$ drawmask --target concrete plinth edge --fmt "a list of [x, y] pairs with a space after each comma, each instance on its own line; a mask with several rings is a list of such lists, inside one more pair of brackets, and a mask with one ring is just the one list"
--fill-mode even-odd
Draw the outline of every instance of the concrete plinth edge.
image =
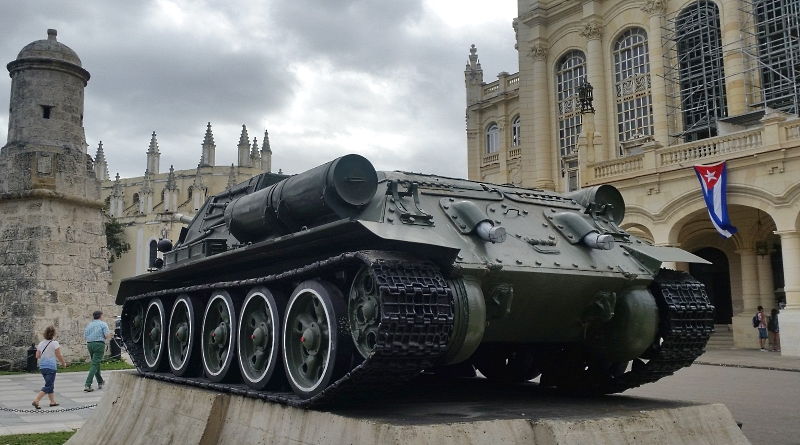
[[722, 404], [694, 405], [671, 408], [637, 411], [625, 416], [583, 418], [577, 417], [532, 419], [528, 418], [413, 424], [339, 415], [334, 413], [293, 408], [238, 396], [173, 385], [142, 378], [131, 372], [119, 372], [92, 417], [67, 443], [71, 445], [121, 443], [128, 445], [193, 444], [399, 444], [475, 444], [520, 443], [541, 445], [562, 444], [745, 444], [749, 443], [736, 424], [727, 408]]

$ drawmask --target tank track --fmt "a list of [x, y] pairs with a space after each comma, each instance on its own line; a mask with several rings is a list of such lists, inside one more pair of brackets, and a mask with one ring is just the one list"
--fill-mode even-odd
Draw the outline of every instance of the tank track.
[[714, 306], [710, 303], [703, 284], [691, 277], [688, 273], [666, 269], [661, 270], [649, 287], [654, 296], [659, 310], [659, 332], [660, 342], [653, 345], [643, 356], [646, 361], [639, 359], [634, 360], [630, 370], [618, 376], [609, 375], [604, 379], [592, 379], [587, 393], [606, 394], [617, 393], [649, 383], [654, 382], [692, 364], [694, 360], [704, 353], [705, 347], [714, 328]]
[[[284, 281], [298, 281], [337, 271], [352, 266], [367, 266], [372, 270], [382, 297], [381, 321], [379, 327], [378, 342], [373, 353], [321, 392], [305, 400], [291, 392], [256, 391], [243, 384], [225, 383], [213, 383], [202, 377], [179, 377], [167, 372], [151, 372], [145, 370], [142, 346], [123, 336], [126, 347], [139, 373], [144, 377], [300, 407], [318, 406], [365, 396], [373, 396], [375, 392], [411, 379], [427, 368], [446, 352], [449, 339], [453, 329], [453, 292], [436, 265], [399, 254], [379, 251], [362, 251], [343, 254], [277, 274], [245, 280], [221, 282], [155, 291], [127, 298], [122, 313], [135, 302], [155, 297], [169, 297], [184, 293], [194, 293], [212, 291], [217, 289], [248, 288], [258, 285], [268, 285]], [[339, 323], [346, 323], [347, 314], [339, 314]], [[123, 332], [129, 332], [127, 322], [123, 321]]]

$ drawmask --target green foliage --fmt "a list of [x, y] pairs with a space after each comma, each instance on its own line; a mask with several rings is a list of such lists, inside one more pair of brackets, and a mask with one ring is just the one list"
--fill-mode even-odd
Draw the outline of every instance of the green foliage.
[[49, 433], [23, 434], [0, 436], [0, 445], [63, 445], [68, 439], [74, 435], [76, 431], [70, 431], [68, 432], [55, 432]]
[[[111, 360], [107, 361], [102, 361], [101, 368], [103, 371], [110, 370], [133, 369], [133, 366], [122, 360]], [[89, 362], [76, 362], [65, 368], [59, 368], [57, 372], [86, 372], [92, 364]]]
[[109, 252], [109, 262], [112, 262], [126, 252], [130, 250], [130, 244], [126, 241], [123, 229], [123, 225], [119, 223], [116, 219], [106, 214], [105, 231], [107, 242], [107, 248]]

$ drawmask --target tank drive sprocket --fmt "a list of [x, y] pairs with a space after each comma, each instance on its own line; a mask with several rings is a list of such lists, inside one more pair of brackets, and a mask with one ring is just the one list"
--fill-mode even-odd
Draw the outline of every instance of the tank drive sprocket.
[[617, 393], [656, 381], [692, 364], [703, 352], [714, 327], [714, 308], [706, 294], [704, 285], [685, 272], [666, 269], [661, 269], [649, 287], [658, 307], [659, 323], [657, 339], [641, 357], [629, 362], [613, 363], [587, 359], [585, 355], [565, 354], [561, 356], [566, 362], [557, 367], [558, 376], [551, 375], [548, 383], [568, 392], [582, 394], [608, 394]]

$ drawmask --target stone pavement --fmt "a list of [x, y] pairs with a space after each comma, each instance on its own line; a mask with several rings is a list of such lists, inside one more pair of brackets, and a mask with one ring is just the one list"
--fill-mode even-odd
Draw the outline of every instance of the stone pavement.
[[[15, 413], [4, 409], [34, 409], [31, 402], [43, 384], [43, 379], [40, 374], [0, 375], [0, 436], [15, 434], [38, 433], [60, 431], [68, 431], [80, 428], [83, 424], [94, 412], [94, 408], [89, 408], [64, 412], [47, 412], [51, 410], [66, 409], [95, 404], [102, 398], [104, 390], [87, 393], [83, 391], [87, 372], [58, 373], [55, 383], [56, 401], [61, 405], [56, 408], [48, 408], [49, 402], [47, 396], [40, 402], [41, 410], [37, 413]], [[112, 381], [114, 371], [104, 371], [103, 375], [107, 384]]]
[[[42, 401], [42, 409], [40, 413], [25, 413], [19, 414], [3, 410], [3, 408], [32, 409], [30, 402], [43, 383], [40, 374], [23, 374], [11, 376], [0, 376], [0, 435], [60, 431], [67, 431], [79, 428], [94, 412], [94, 408], [83, 409], [61, 413], [48, 413], [47, 398]], [[747, 349], [713, 349], [708, 351], [696, 361], [696, 365], [708, 365], [778, 370], [800, 372], [800, 358], [783, 357], [778, 353]], [[60, 373], [56, 380], [56, 400], [62, 405], [57, 408], [70, 408], [97, 403], [102, 397], [104, 391], [82, 392], [86, 372]], [[107, 381], [112, 384], [114, 371], [104, 372]]]

